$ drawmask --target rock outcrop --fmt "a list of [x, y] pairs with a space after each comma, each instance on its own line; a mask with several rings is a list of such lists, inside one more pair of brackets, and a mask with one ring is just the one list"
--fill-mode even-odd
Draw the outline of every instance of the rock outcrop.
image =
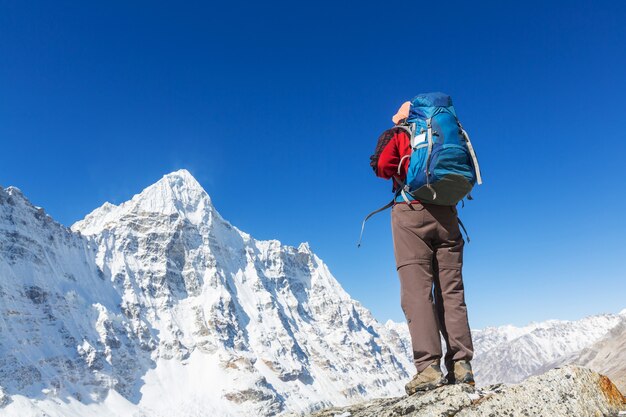
[[309, 417], [492, 417], [500, 416], [515, 417], [607, 417], [626, 415], [626, 399], [608, 378], [585, 368], [574, 366], [552, 370], [542, 375], [529, 378], [521, 384], [511, 386], [495, 385], [482, 389], [476, 389], [467, 385], [452, 385], [409, 397], [380, 399], [347, 407], [326, 409]]
[[[584, 366], [607, 375], [615, 384], [621, 392], [626, 392], [626, 318], [622, 323], [611, 330], [605, 337], [588, 348], [585, 349], [574, 358], [572, 362], [579, 365]], [[626, 313], [626, 310], [622, 313]]]

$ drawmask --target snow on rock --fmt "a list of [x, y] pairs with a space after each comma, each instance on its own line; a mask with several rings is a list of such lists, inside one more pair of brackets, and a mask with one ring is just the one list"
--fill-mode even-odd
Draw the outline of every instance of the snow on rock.
[[0, 189], [0, 382], [6, 399], [2, 415], [74, 415], [226, 416], [275, 415], [290, 411], [303, 412], [330, 405], [348, 404], [368, 398], [402, 394], [404, 381], [414, 372], [403, 339], [374, 319], [370, 312], [350, 297], [306, 243], [294, 248], [275, 241], [258, 241], [231, 225], [218, 214], [207, 194], [188, 171], [182, 170], [167, 175], [130, 200], [117, 206], [107, 203], [67, 229], [36, 208], [15, 188]]
[[[117, 294], [95, 261], [95, 251], [88, 242], [53, 220], [40, 208], [33, 206], [15, 187], [0, 191], [0, 385], [7, 396], [21, 394], [33, 399], [43, 399], [51, 396], [80, 398], [84, 401], [100, 401], [111, 387], [132, 398], [139, 395], [134, 382], [149, 366], [149, 354], [144, 362], [139, 346], [129, 343], [143, 324], [138, 321], [128, 320], [122, 314], [116, 301]], [[91, 346], [90, 350], [78, 350], [78, 345]]]

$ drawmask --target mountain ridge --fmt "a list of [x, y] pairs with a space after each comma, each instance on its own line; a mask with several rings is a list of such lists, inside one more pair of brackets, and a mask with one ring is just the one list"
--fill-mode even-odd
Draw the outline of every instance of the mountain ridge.
[[[534, 322], [519, 327], [511, 325], [493, 326], [482, 329], [471, 329], [475, 350], [473, 364], [477, 385], [482, 386], [500, 383], [518, 383], [531, 376], [541, 374], [552, 368], [572, 363], [577, 354], [608, 336], [616, 328], [626, 323], [626, 313], [622, 311], [617, 314], [608, 313], [589, 316], [578, 320], [564, 320], [552, 319], [541, 322]], [[403, 340], [406, 355], [410, 355], [410, 338], [407, 327], [400, 323], [388, 321], [385, 326], [396, 331]], [[596, 366], [592, 369], [606, 373], [606, 368]], [[442, 344], [445, 353], [445, 345], [442, 338]]]
[[[37, 325], [33, 328], [0, 328], [2, 338], [19, 341], [31, 339], [31, 349], [41, 360], [18, 368], [5, 361], [0, 368], [8, 377], [0, 379], [3, 395], [10, 400], [2, 412], [21, 414], [24, 405], [35, 399], [40, 409], [51, 415], [70, 413], [67, 407], [61, 412], [54, 402], [61, 397], [82, 415], [120, 407], [138, 415], [190, 415], [211, 412], [218, 415], [273, 415], [289, 410], [310, 410], [332, 404], [350, 403], [366, 397], [402, 393], [402, 381], [410, 376], [411, 362], [400, 353], [400, 340], [374, 319], [370, 312], [347, 294], [306, 242], [294, 247], [282, 245], [278, 240], [258, 241], [225, 221], [214, 208], [208, 195], [187, 171], [178, 171], [164, 177], [118, 207], [107, 202], [70, 228], [55, 223], [56, 233], [63, 234], [81, 251], [80, 255], [61, 245], [51, 245], [40, 225], [31, 218], [37, 211], [7, 203], [17, 198], [3, 192], [0, 233], [9, 237], [16, 221], [25, 227], [16, 237], [34, 236], [41, 253], [41, 284], [33, 291], [23, 286], [33, 267], [29, 253], [36, 245], [11, 245], [0, 248], [0, 270], [17, 278], [5, 284], [8, 291], [0, 295], [0, 306], [9, 304], [9, 299], [21, 300], [18, 317], [29, 317], [34, 307], [53, 317], [58, 329]], [[49, 360], [45, 341], [65, 346], [53, 362], [41, 368], [41, 364]], [[8, 374], [20, 374], [25, 386], [10, 385]], [[64, 381], [68, 371], [63, 361], [71, 361], [74, 382]], [[74, 295], [67, 293], [66, 269], [73, 278]], [[78, 268], [77, 263], [89, 265], [89, 270]], [[98, 283], [80, 287], [94, 278]], [[190, 381], [183, 388], [175, 381]], [[0, 349], [20, 350], [0, 345]], [[15, 263], [6, 262], [13, 255]]]

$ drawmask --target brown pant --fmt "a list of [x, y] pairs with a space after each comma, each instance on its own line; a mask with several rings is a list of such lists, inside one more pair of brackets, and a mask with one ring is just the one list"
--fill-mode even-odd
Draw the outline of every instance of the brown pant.
[[401, 287], [401, 305], [408, 323], [416, 368], [419, 373], [433, 362], [441, 359], [442, 353], [440, 331], [445, 341], [447, 350], [445, 362], [460, 360], [471, 360], [473, 355], [473, 347], [467, 315], [462, 277], [463, 247], [464, 243], [460, 231], [455, 207], [416, 203], [411, 205], [399, 203], [392, 208], [392, 229], [396, 261]]

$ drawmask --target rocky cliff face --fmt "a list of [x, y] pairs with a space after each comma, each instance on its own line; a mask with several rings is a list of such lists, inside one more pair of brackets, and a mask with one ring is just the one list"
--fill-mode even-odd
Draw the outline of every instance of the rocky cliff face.
[[156, 346], [155, 338], [144, 322], [126, 317], [120, 309], [117, 295], [100, 266], [96, 264], [95, 251], [89, 242], [54, 221], [42, 209], [31, 205], [17, 188], [0, 189], [0, 384], [6, 403], [12, 395], [22, 395], [31, 399], [42, 400], [50, 396], [70, 396], [86, 403], [102, 400], [112, 387], [131, 397], [138, 395], [132, 382], [137, 379], [151, 366], [150, 353]]
[[615, 417], [626, 414], [626, 400], [608, 378], [587, 369], [573, 366], [553, 370], [542, 375], [529, 378], [520, 385], [510, 386], [499, 385], [478, 389], [463, 384], [442, 387], [435, 390], [406, 397], [381, 399], [347, 407], [328, 409], [314, 414], [310, 417], [403, 417], [493, 417], [497, 416], [518, 417], [570, 417], [574, 416]]
[[294, 248], [272, 241], [258, 241], [225, 221], [214, 208], [208, 195], [191, 175], [185, 170], [170, 174], [120, 206], [105, 204], [69, 229], [55, 222], [14, 188], [0, 189], [0, 396], [4, 415], [131, 415], [135, 416], [246, 415], [275, 415], [287, 411], [305, 411], [333, 404], [347, 404], [367, 398], [402, 394], [403, 383], [414, 370], [397, 333], [378, 323], [366, 309], [350, 297], [306, 243]]

